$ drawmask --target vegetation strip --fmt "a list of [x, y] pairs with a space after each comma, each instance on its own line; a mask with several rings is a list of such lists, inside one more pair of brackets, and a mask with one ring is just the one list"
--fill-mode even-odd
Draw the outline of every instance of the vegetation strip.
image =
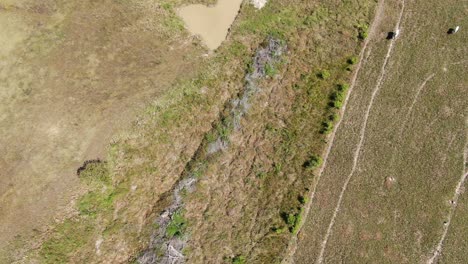
[[[273, 69], [275, 64], [280, 60], [282, 55], [286, 52], [286, 45], [279, 40], [269, 37], [266, 41], [266, 47], [262, 47], [258, 49], [252, 61], [251, 70], [245, 77], [245, 87], [241, 94], [235, 99], [228, 103], [228, 107], [222, 112], [227, 112], [227, 116], [221, 118], [218, 123], [207, 135], [192, 159], [187, 165], [186, 170], [182, 176], [187, 175], [177, 185], [173, 192], [173, 201], [171, 205], [165, 209], [156, 220], [157, 230], [151, 236], [150, 246], [143, 253], [138, 259], [139, 263], [143, 264], [179, 261], [184, 261], [185, 257], [182, 253], [186, 247], [186, 243], [189, 235], [184, 232], [187, 227], [187, 221], [183, 215], [184, 210], [183, 198], [186, 194], [195, 191], [196, 184], [203, 168], [198, 167], [197, 164], [201, 164], [206, 159], [205, 152], [209, 155], [213, 155], [217, 152], [224, 150], [229, 146], [229, 135], [232, 130], [240, 130], [242, 117], [248, 113], [251, 98], [262, 88], [256, 84], [262, 79], [270, 75], [268, 69]], [[240, 257], [233, 258], [233, 263], [240, 263]]]
[[[316, 192], [318, 184], [325, 168], [327, 164], [328, 157], [333, 146], [336, 133], [340, 126], [343, 118], [339, 118], [336, 123], [335, 127], [331, 129], [332, 131], [328, 137], [328, 143], [325, 149], [325, 153], [323, 155], [323, 163], [318, 167], [318, 171], [316, 179], [310, 192], [308, 201], [304, 207], [303, 218], [307, 219], [312, 204], [315, 197]], [[346, 94], [346, 98], [343, 102], [343, 105], [340, 111], [342, 117], [345, 112], [347, 104], [353, 89], [356, 84], [356, 81], [359, 74], [362, 66], [364, 63], [364, 57], [366, 53], [370, 37], [369, 37], [364, 40], [364, 42], [359, 56], [359, 60], [357, 64], [357, 67], [352, 77], [351, 84], [349, 90]], [[297, 248], [297, 233], [302, 229], [304, 222], [301, 222], [298, 227], [296, 235], [290, 240], [288, 247], [288, 252], [282, 263], [286, 264], [287, 263], [291, 262], [293, 257], [296, 252]], [[371, 28], [370, 32], [373, 32], [372, 28], [376, 27], [375, 21], [381, 14], [383, 7], [384, 0], [380, 0], [378, 4], [374, 13], [374, 22], [371, 23]]]

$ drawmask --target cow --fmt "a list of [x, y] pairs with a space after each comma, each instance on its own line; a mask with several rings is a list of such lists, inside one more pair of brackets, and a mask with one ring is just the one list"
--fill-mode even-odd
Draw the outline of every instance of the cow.
[[392, 39], [396, 39], [398, 36], [400, 32], [400, 31], [398, 28], [397, 30], [393, 32], [394, 31], [388, 32], [387, 37], [387, 39], [392, 40]]
[[460, 26], [456, 26], [455, 28], [450, 28], [447, 33], [450, 34], [454, 34], [458, 32], [460, 28]]

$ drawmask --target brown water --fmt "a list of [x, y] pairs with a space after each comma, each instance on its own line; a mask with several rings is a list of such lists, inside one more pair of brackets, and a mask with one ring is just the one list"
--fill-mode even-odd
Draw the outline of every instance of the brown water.
[[210, 7], [199, 4], [195, 4], [182, 7], [176, 11], [183, 20], [187, 28], [192, 34], [199, 35], [209, 49], [213, 50], [219, 47], [226, 37], [229, 29], [239, 11], [242, 0], [218, 0], [215, 6]]

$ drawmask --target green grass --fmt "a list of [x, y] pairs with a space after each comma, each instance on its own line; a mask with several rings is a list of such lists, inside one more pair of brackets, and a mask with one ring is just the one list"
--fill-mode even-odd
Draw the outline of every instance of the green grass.
[[243, 264], [247, 263], [246, 261], [246, 257], [241, 255], [237, 255], [239, 256], [235, 256], [232, 260], [232, 262], [231, 260], [232, 264]]
[[268, 77], [272, 77], [276, 75], [277, 71], [275, 67], [273, 65], [267, 64], [265, 68], [265, 73]]
[[185, 232], [187, 225], [187, 221], [183, 216], [182, 212], [178, 211], [172, 215], [171, 220], [166, 230], [166, 235], [170, 238], [177, 236], [178, 237], [183, 236]]
[[79, 198], [77, 204], [77, 208], [79, 212], [78, 216], [64, 221], [56, 226], [52, 234], [48, 239], [44, 241], [39, 251], [39, 256], [43, 263], [68, 263], [70, 257], [74, 255], [77, 251], [83, 248], [89, 244], [96, 233], [96, 231], [103, 217], [111, 218], [114, 207], [113, 203], [116, 196], [123, 194], [122, 190], [116, 189], [112, 184], [108, 164], [107, 162], [91, 162], [85, 165], [84, 170], [80, 171], [80, 179], [88, 186], [89, 190], [86, 194]]
[[96, 190], [98, 191], [91, 191], [86, 194], [79, 200], [78, 205], [78, 209], [81, 215], [95, 217], [97, 213], [103, 213], [111, 211], [113, 208], [113, 204], [114, 198], [116, 193], [112, 190], [108, 190], [104, 191]]
[[69, 263], [70, 256], [78, 249], [89, 243], [95, 231], [95, 225], [91, 219], [70, 219], [66, 220], [55, 229], [53, 236], [44, 242], [39, 252], [40, 256], [41, 262], [46, 264], [65, 263]]

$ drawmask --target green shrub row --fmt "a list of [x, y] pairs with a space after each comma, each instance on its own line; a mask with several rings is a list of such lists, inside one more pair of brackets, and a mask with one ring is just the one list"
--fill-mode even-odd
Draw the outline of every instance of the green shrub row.
[[339, 119], [338, 115], [335, 111], [341, 109], [346, 99], [346, 95], [348, 88], [349, 90], [349, 85], [347, 84], [338, 84], [336, 87], [335, 91], [330, 95], [329, 103], [328, 104], [330, 107], [332, 112], [322, 123], [322, 127], [320, 131], [321, 134], [328, 134], [332, 131], [334, 127], [334, 123]]

